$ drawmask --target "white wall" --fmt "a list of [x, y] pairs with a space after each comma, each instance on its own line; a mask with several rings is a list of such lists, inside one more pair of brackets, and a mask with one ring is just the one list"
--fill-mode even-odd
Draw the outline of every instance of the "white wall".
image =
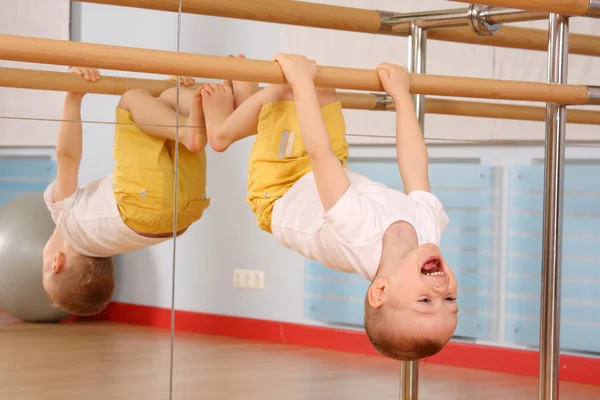
[[[303, 258], [278, 245], [273, 238], [256, 227], [255, 218], [246, 202], [247, 164], [252, 138], [236, 144], [223, 155], [208, 151], [208, 191], [213, 203], [202, 219], [177, 241], [176, 286], [176, 309], [312, 324], [303, 318]], [[183, 15], [180, 49], [186, 52], [220, 55], [242, 52], [251, 58], [269, 59], [279, 51], [304, 53], [324, 64], [353, 67], [372, 68], [381, 60], [406, 63], [407, 42], [405, 38], [338, 32], [190, 15]], [[82, 41], [169, 50], [176, 50], [177, 15], [173, 14], [83, 3], [79, 4], [81, 19], [80, 32]], [[428, 50], [428, 73], [508, 79], [544, 80], [545, 53], [508, 50], [431, 41]], [[117, 301], [165, 307], [170, 307], [173, 242], [119, 257]], [[426, 135], [433, 138], [491, 138], [525, 136], [543, 137], [544, 124], [442, 116], [427, 116]], [[111, 169], [112, 127], [108, 125], [88, 125], [85, 131], [85, 151], [82, 182], [109, 173]], [[544, 154], [540, 147], [453, 147], [431, 147], [431, 157], [481, 157], [483, 163], [527, 162]], [[346, 113], [350, 133], [369, 133], [393, 135], [393, 113], [351, 111]], [[328, 3], [367, 8], [404, 11], [457, 7], [461, 5], [444, 1], [411, 2], [352, 0], [327, 0]], [[231, 288], [233, 268], [261, 269], [265, 271], [265, 291], [240, 290]], [[84, 102], [84, 119], [112, 121], [117, 98], [91, 95]], [[589, 82], [597, 69], [593, 59], [572, 57], [572, 67], [569, 81], [573, 83]], [[393, 155], [390, 149], [358, 149], [351, 150], [354, 156]], [[597, 150], [568, 149], [568, 156], [597, 157]], [[581, 25], [576, 18], [572, 30], [588, 33], [596, 32], [589, 23]], [[588, 135], [595, 128], [571, 127], [569, 135]], [[469, 57], [456, 57], [461, 51], [468, 51]]]
[[[281, 247], [271, 236], [261, 231], [256, 225], [254, 216], [244, 201], [247, 190], [247, 161], [253, 139], [248, 139], [233, 146], [224, 154], [209, 153], [208, 191], [212, 199], [211, 206], [204, 218], [185, 235], [177, 240], [176, 289], [176, 305], [178, 309], [297, 322], [303, 320], [303, 259], [294, 253]], [[280, 26], [255, 22], [197, 16], [185, 15], [183, 19], [181, 50], [187, 52], [221, 55], [244, 53], [248, 58], [269, 59], [279, 51]], [[233, 268], [261, 269], [265, 271], [266, 286], [263, 292], [231, 289]]]
[[[55, 39], [69, 40], [69, 24], [70, 14], [68, 1], [44, 0], [3, 0], [0, 9], [0, 34], [5, 34]], [[9, 88], [0, 88], [0, 117], [20, 117], [40, 119], [56, 119], [60, 118], [62, 95], [57, 92], [46, 92]], [[48, 123], [43, 121], [0, 119], [0, 146], [23, 147], [31, 147], [54, 146], [56, 139], [56, 123]], [[0, 67], [64, 71], [66, 67], [13, 62], [0, 59]]]

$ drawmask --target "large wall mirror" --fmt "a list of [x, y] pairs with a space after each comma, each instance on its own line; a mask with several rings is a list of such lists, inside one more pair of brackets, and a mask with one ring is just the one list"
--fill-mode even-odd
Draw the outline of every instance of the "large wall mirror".
[[[78, 64], [56, 65], [1, 61], [3, 87], [21, 81], [21, 88], [7, 87], [0, 88], [0, 253], [2, 276], [0, 287], [0, 324], [2, 371], [0, 397], [8, 399], [65, 398], [112, 399], [130, 397], [165, 399], [169, 397], [171, 345], [170, 324], [173, 260], [173, 199], [175, 156], [163, 136], [176, 131], [174, 95], [161, 109], [157, 100], [161, 90], [174, 85], [167, 76], [104, 69], [80, 68]], [[106, 5], [55, 0], [33, 1], [7, 0], [3, 2], [0, 33], [45, 40], [176, 51], [177, 15]], [[164, 320], [158, 320], [149, 307], [164, 307]]]

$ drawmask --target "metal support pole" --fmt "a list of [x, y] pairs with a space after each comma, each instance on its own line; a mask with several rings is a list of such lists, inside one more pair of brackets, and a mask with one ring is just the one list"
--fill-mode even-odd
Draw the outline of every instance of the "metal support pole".
[[[564, 175], [564, 155], [566, 127], [566, 105], [548, 102], [546, 114], [545, 169], [543, 221], [542, 285], [540, 319], [540, 349], [539, 400], [558, 400], [560, 353], [560, 318], [561, 284], [563, 191]], [[549, 23], [548, 67], [547, 79], [549, 83], [558, 83], [563, 84], [567, 82], [568, 56], [569, 18], [556, 14], [550, 14]]]
[[599, 18], [600, 18], [600, 0], [590, 0], [588, 8], [585, 14], [586, 17]]
[[401, 387], [400, 385], [401, 393], [401, 400], [418, 400], [418, 361], [413, 361], [411, 362], [401, 362], [400, 372], [401, 380]]
[[[408, 68], [411, 73], [417, 73], [421, 74], [426, 72], [426, 41], [427, 35], [425, 30], [416, 24], [412, 24], [409, 45], [409, 59]], [[417, 400], [418, 396], [418, 360], [411, 362], [402, 362], [400, 367], [401, 387], [401, 400]], [[422, 131], [424, 131], [425, 113], [425, 95], [413, 95], [413, 100], [420, 125]]]
[[[427, 32], [416, 24], [412, 24], [409, 41], [409, 61], [408, 68], [410, 73], [422, 74], [426, 73], [426, 56]], [[413, 95], [413, 101], [415, 106], [417, 117], [420, 123], [422, 131], [424, 129], [425, 107], [425, 95]]]
[[410, 35], [411, 25], [416, 24], [423, 29], [431, 29], [452, 28], [466, 26], [472, 26], [479, 35], [490, 36], [496, 33], [503, 23], [543, 20], [548, 18], [548, 13], [528, 11], [471, 4], [469, 8], [451, 9], [411, 13], [401, 13], [378, 10], [381, 17], [381, 24], [378, 33], [401, 35]]

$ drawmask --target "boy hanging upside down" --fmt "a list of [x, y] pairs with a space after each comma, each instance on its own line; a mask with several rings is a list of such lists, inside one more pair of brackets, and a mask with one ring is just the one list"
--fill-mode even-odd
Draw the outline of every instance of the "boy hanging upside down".
[[[191, 224], [200, 219], [209, 202], [206, 196], [206, 136], [199, 89], [180, 87], [179, 117], [176, 113], [177, 89], [173, 87], [164, 91], [157, 100], [149, 92], [139, 89], [130, 90], [123, 95], [116, 110], [116, 120], [113, 157], [117, 163], [112, 174], [79, 187], [78, 174], [82, 153], [81, 103], [84, 95], [79, 93], [67, 93], [56, 147], [57, 163], [57, 179], [45, 190], [44, 199], [57, 227], [43, 250], [43, 285], [53, 304], [74, 315], [86, 316], [98, 313], [109, 303], [114, 290], [115, 280], [112, 256], [154, 245], [172, 238], [175, 223], [173, 206], [174, 196], [175, 168], [178, 172], [176, 234], [182, 234]], [[87, 81], [95, 82], [102, 78], [96, 69], [72, 68], [70, 72], [80, 75]], [[179, 164], [175, 165], [175, 139], [179, 134]], [[182, 78], [183, 86], [189, 86], [195, 82], [190, 78]]]
[[440, 351], [453, 335], [457, 324], [456, 281], [451, 270], [442, 257], [438, 245], [449, 220], [439, 200], [430, 192], [427, 151], [409, 91], [409, 77], [406, 68], [385, 63], [378, 65], [378, 75], [385, 89], [395, 101], [397, 116], [397, 158], [405, 193], [398, 192], [347, 169], [348, 148], [341, 105], [334, 90], [315, 88], [316, 63], [302, 56], [281, 54], [275, 57], [290, 85], [271, 85], [260, 91], [255, 83], [233, 82], [233, 90], [227, 85], [207, 85], [201, 91], [209, 144], [215, 151], [224, 151], [233, 143], [258, 132], [250, 157], [248, 185], [248, 201], [257, 217], [259, 227], [273, 234], [281, 244], [328, 267], [347, 272], [356, 272], [372, 282], [365, 297], [365, 329], [374, 347], [388, 357], [408, 361], [430, 356]]

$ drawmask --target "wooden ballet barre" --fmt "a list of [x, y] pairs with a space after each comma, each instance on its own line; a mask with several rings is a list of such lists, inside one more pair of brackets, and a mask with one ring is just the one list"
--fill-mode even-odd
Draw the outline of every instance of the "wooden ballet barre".
[[[94, 82], [85, 81], [81, 77], [71, 73], [41, 70], [24, 69], [0, 67], [0, 87], [83, 93], [110, 95], [121, 95], [131, 89], [144, 89], [156, 97], [169, 88], [176, 86], [175, 82], [167, 80], [146, 79], [108, 76], [103, 76], [101, 80]], [[349, 109], [376, 110], [387, 110], [388, 103], [380, 100], [387, 96], [357, 92], [339, 92], [338, 96], [344, 108]], [[204, 82], [198, 82], [195, 86], [207, 84]]]
[[[393, 34], [388, 30], [382, 28], [382, 16], [379, 11], [288, 0], [257, 0], [251, 1], [239, 0], [216, 1], [212, 0], [182, 0], [182, 12], [186, 13], [301, 26], [367, 33]], [[549, 33], [545, 30], [516, 27], [504, 25], [495, 36], [479, 36], [468, 26], [458, 28], [428, 29], [428, 39], [433, 40], [531, 50], [547, 51]], [[74, 0], [82, 2], [173, 12], [178, 12], [178, 0]], [[600, 56], [600, 38], [592, 35], [570, 34], [569, 45], [569, 53], [574, 54]], [[405, 32], [393, 32], [394, 35], [405, 36], [409, 33]]]
[[[182, 0], [181, 8], [183, 13], [196, 14], [285, 24], [301, 26], [367, 33], [376, 33], [380, 30], [381, 22], [381, 16], [377, 11], [292, 0]], [[130, 7], [163, 11], [179, 12], [179, 0], [74, 0], [81, 2]]]
[[72, 73], [41, 70], [12, 68], [0, 67], [0, 87], [70, 92], [77, 93], [86, 93], [110, 95], [121, 95], [129, 90], [141, 88], [146, 90], [156, 97], [158, 97], [165, 90], [176, 85], [174, 81], [147, 79], [131, 78], [111, 76], [103, 76], [101, 80], [94, 82], [85, 81], [82, 77]]
[[[567, 16], [579, 16], [600, 17], [600, 2], [596, 0], [478, 0], [476, 4], [512, 8], [516, 8], [524, 10], [561, 14]], [[454, 0], [452, 1], [463, 3], [471, 3], [471, 0]]]
[[[542, 122], [546, 120], [546, 108], [537, 106], [529, 106], [468, 101], [458, 101], [427, 97], [425, 103], [425, 112], [428, 114], [433, 114], [500, 119], [531, 121], [540, 121]], [[600, 112], [598, 111], [575, 109], [571, 108], [567, 110], [567, 123], [593, 125], [600, 125]], [[394, 105], [391, 104], [387, 106], [390, 111], [394, 109]]]
[[[69, 66], [74, 65], [107, 69], [160, 74], [259, 82], [275, 84], [288, 84], [277, 62], [144, 49], [10, 35], [0, 35], [0, 59], [25, 62]], [[598, 93], [583, 85], [554, 84], [421, 74], [410, 74], [410, 92], [414, 94], [434, 95], [448, 97], [460, 97], [542, 102], [552, 102], [564, 104], [600, 104]], [[318, 66], [314, 82], [316, 86], [321, 87], [380, 92], [383, 88], [375, 70], [322, 66]]]
[[[518, 27], [504, 25], [495, 36], [483, 36], [477, 35], [468, 27], [460, 28], [432, 29], [427, 31], [427, 36], [428, 40], [434, 40], [468, 44], [484, 45], [497, 47], [519, 49], [541, 51], [547, 51], [548, 47], [548, 34], [547, 30]], [[591, 35], [579, 34], [570, 33], [569, 38], [569, 54], [585, 55], [590, 56], [600, 56], [600, 37]]]
[[[0, 68], [0, 87], [99, 94], [110, 95], [121, 95], [132, 89], [145, 89], [157, 98], [165, 90], [176, 85], [174, 81], [104, 76], [98, 82], [87, 82], [80, 77], [71, 73], [39, 70], [8, 68]], [[425, 106], [425, 113], [460, 116], [535, 121], [545, 121], [545, 107], [526, 106], [465, 101], [459, 101], [428, 97]], [[383, 94], [338, 91], [338, 96], [344, 109], [367, 110], [381, 110], [394, 111], [394, 104]], [[600, 111], [570, 109], [567, 113], [567, 122], [581, 124], [600, 125]], [[196, 85], [204, 85], [203, 81]]]

